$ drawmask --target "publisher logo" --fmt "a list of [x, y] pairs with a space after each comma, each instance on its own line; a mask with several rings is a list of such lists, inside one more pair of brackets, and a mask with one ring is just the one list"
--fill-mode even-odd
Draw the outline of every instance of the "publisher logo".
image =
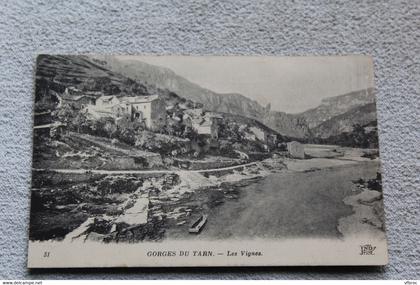
[[361, 248], [360, 255], [374, 255], [374, 252], [376, 248], [376, 246], [372, 246], [371, 244], [367, 244], [365, 245], [361, 245], [360, 248]]

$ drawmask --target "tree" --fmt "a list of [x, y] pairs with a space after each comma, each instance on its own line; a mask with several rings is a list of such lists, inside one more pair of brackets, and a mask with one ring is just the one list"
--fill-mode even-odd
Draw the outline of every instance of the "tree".
[[105, 130], [109, 138], [113, 137], [118, 132], [118, 128], [117, 127], [113, 122], [109, 121], [107, 121], [104, 126], [104, 130]]
[[88, 127], [89, 126], [88, 121], [86, 115], [82, 112], [78, 112], [78, 113], [74, 119], [72, 120], [72, 124], [75, 129], [76, 129], [79, 134], [80, 132], [80, 130], [86, 130]]
[[142, 148], [150, 148], [150, 143], [154, 141], [154, 134], [148, 131], [142, 131], [137, 135], [135, 143], [135, 146], [138, 146]]
[[365, 132], [363, 127], [359, 124], [355, 124], [354, 126], [353, 124], [353, 131], [349, 134], [350, 136], [350, 141], [351, 139], [353, 140], [352, 144], [363, 147], [367, 147], [367, 141]]
[[239, 130], [239, 126], [235, 123], [231, 122], [227, 122], [225, 121], [219, 125], [219, 137], [228, 139], [232, 142], [237, 142], [242, 140], [241, 135]]
[[105, 127], [106, 124], [113, 123], [113, 119], [111, 118], [101, 118], [97, 120], [93, 123], [92, 129], [95, 135], [105, 137], [109, 137], [109, 135]]
[[191, 140], [192, 141], [194, 141], [198, 140], [198, 136], [197, 132], [194, 131], [191, 127], [187, 126], [185, 126], [185, 128], [182, 134], [182, 135], [183, 138], [187, 138]]
[[121, 91], [119, 87], [117, 85], [113, 84], [108, 84], [110, 85], [105, 85], [103, 88], [103, 92], [106, 94], [113, 95], [121, 93]]
[[135, 81], [129, 78], [127, 78], [127, 79], [123, 81], [123, 91], [126, 93], [130, 94], [143, 95], [147, 95], [148, 93], [146, 86], [138, 83]]
[[125, 143], [130, 145], [134, 145], [136, 141], [135, 132], [133, 129], [129, 128], [124, 128], [119, 134], [118, 139], [119, 137], [119, 140]]
[[181, 123], [171, 118], [169, 118], [168, 117], [167, 122], [163, 129], [163, 133], [165, 133], [172, 136], [180, 136], [183, 132], [183, 127]]
[[62, 103], [61, 107], [57, 110], [56, 115], [59, 121], [66, 124], [70, 123], [74, 118], [75, 116], [75, 112], [74, 107], [67, 103]]

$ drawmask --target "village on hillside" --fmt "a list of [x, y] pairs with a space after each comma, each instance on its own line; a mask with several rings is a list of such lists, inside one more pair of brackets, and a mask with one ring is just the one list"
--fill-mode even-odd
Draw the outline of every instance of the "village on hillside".
[[[64, 238], [57, 233], [56, 227], [62, 227], [62, 219], [66, 221], [65, 232], [86, 230], [99, 224], [117, 224], [97, 217], [79, 225], [93, 211], [111, 216], [116, 214], [126, 222], [117, 223], [124, 229], [136, 228], [147, 223], [147, 214], [153, 219], [180, 215], [180, 207], [168, 208], [165, 213], [148, 211], [151, 201], [170, 199], [179, 203], [194, 190], [196, 195], [205, 189], [224, 186], [261, 177], [284, 167], [281, 161], [273, 161], [273, 157], [285, 157], [304, 159], [305, 155], [302, 144], [295, 141], [285, 141], [282, 136], [253, 120], [239, 121], [223, 114], [204, 110], [200, 104], [179, 100], [168, 104], [158, 93], [139, 96], [125, 96], [107, 95], [97, 91], [84, 91], [69, 85], [62, 94], [50, 91], [56, 103], [55, 109], [34, 112], [34, 154], [33, 167], [36, 172], [34, 176], [33, 203], [38, 201], [37, 197], [43, 201], [43, 218], [34, 217], [32, 237], [36, 239]], [[102, 205], [93, 207], [85, 205], [85, 214], [80, 214], [77, 201], [89, 204], [92, 198], [81, 190], [77, 199], [59, 209], [67, 215], [59, 215], [60, 226], [55, 222], [47, 226], [45, 222], [56, 209], [49, 209], [48, 203], [58, 203], [56, 195], [38, 193], [36, 184], [42, 189], [64, 188], [74, 174], [83, 181], [94, 181], [94, 188], [106, 186], [102, 193], [134, 191], [121, 206]], [[100, 240], [127, 240], [126, 231], [114, 228], [112, 236], [103, 235]], [[63, 199], [76, 195], [75, 189], [84, 184], [78, 184], [62, 191]], [[123, 214], [125, 207], [134, 206], [127, 201], [138, 201], [136, 213]], [[103, 176], [108, 171], [132, 178], [117, 179]], [[214, 197], [208, 197], [209, 201], [198, 207], [209, 207], [206, 203], [214, 203]], [[52, 228], [46, 231], [42, 228], [34, 229], [37, 224]], [[143, 189], [145, 181], [149, 181], [151, 189]], [[162, 182], [169, 189], [162, 194]], [[227, 192], [238, 191], [229, 185]], [[121, 189], [112, 188], [115, 183], [120, 184]], [[142, 240], [151, 234], [146, 231]], [[127, 221], [122, 215], [132, 216]], [[133, 221], [142, 216], [142, 221]], [[93, 187], [87, 183], [84, 187]], [[233, 193], [227, 197], [236, 197]], [[104, 198], [101, 194], [97, 199]]]
[[[156, 241], [167, 239], [219, 238], [234, 232], [253, 228], [246, 225], [232, 227], [230, 217], [246, 211], [250, 212], [237, 217], [237, 222], [254, 223], [255, 229], [245, 235], [258, 235], [257, 227], [265, 224], [253, 219], [245, 221], [243, 217], [258, 216], [256, 205], [272, 205], [277, 211], [288, 208], [287, 200], [296, 195], [316, 200], [323, 191], [330, 191], [331, 185], [320, 186], [329, 181], [335, 186], [343, 176], [358, 182], [349, 182], [351, 189], [329, 193], [338, 201], [340, 215], [351, 214], [342, 200], [357, 190], [381, 197], [380, 173], [377, 173], [377, 149], [321, 144], [316, 145], [302, 139], [288, 137], [253, 118], [225, 112], [210, 111], [201, 103], [186, 99], [170, 91], [139, 83], [112, 74], [107, 77], [81, 79], [76, 76], [65, 76], [54, 69], [53, 75], [38, 75], [35, 102], [30, 240], [123, 242]], [[304, 227], [295, 228], [295, 221], [281, 227], [273, 226], [265, 230], [271, 238], [289, 234], [306, 235], [312, 228]], [[337, 236], [337, 223], [335, 219], [315, 234], [322, 236]], [[305, 203], [301, 211], [315, 211], [316, 222], [325, 223], [332, 216], [324, 217], [320, 207], [312, 208]], [[383, 227], [382, 215], [379, 209], [366, 218], [379, 230]], [[380, 199], [365, 202], [379, 208]], [[283, 190], [290, 198], [276, 198]], [[296, 205], [288, 210], [293, 212], [300, 207]], [[319, 188], [308, 191], [312, 184]], [[365, 127], [360, 138], [365, 139]], [[117, 86], [111, 81], [124, 82]], [[270, 213], [275, 216], [282, 214]]]
[[[294, 158], [304, 159], [303, 146], [297, 141], [285, 141], [283, 137], [272, 130], [262, 125], [242, 123], [225, 117], [221, 114], [204, 110], [199, 104], [186, 104], [189, 102], [179, 102], [169, 105], [157, 94], [152, 94], [145, 96], [127, 96], [105, 95], [100, 92], [84, 92], [74, 87], [67, 87], [62, 94], [55, 94], [58, 102], [55, 111], [35, 112], [35, 137], [38, 133], [48, 134], [52, 137], [59, 139], [69, 136], [73, 137], [86, 138], [101, 144], [105, 148], [118, 149], [120, 145], [131, 146], [139, 150], [157, 152], [164, 158], [187, 161], [191, 164], [198, 163], [207, 159], [215, 162], [215, 165], [222, 166], [224, 161], [229, 165], [257, 160], [261, 158], [265, 158], [275, 153]], [[126, 156], [127, 160], [135, 158], [142, 161], [148, 157]], [[115, 169], [123, 169], [124, 166], [115, 165]], [[140, 165], [136, 169], [147, 168], [149, 166]], [[159, 167], [168, 167], [174, 165], [166, 164]], [[225, 158], [230, 158], [238, 162], [229, 161]], [[156, 165], [149, 165], [152, 169]], [[208, 163], [210, 169], [212, 163]], [[144, 137], [153, 138], [148, 140]]]

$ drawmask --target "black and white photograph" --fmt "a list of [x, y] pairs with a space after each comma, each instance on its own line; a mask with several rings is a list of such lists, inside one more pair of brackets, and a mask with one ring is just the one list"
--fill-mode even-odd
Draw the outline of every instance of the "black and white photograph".
[[387, 256], [373, 65], [369, 56], [266, 57], [262, 56], [187, 56], [85, 55], [54, 55], [42, 54], [37, 57], [35, 74], [32, 176], [28, 267], [192, 266], [355, 265], [382, 265], [387, 263]]

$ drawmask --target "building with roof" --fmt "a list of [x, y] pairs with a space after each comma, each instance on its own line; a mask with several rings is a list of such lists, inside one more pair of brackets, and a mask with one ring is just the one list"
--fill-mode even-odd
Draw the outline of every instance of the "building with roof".
[[277, 142], [277, 135], [269, 132], [269, 131], [263, 129], [258, 127], [252, 126], [250, 129], [251, 134], [248, 134], [247, 137], [252, 140], [258, 139], [259, 140], [264, 143], [272, 146], [276, 144]]
[[111, 111], [112, 108], [120, 103], [120, 100], [115, 96], [100, 96], [100, 97], [96, 99], [95, 104], [97, 111]]
[[197, 133], [197, 134], [208, 135], [213, 139], [217, 139], [218, 137], [218, 129], [216, 124], [211, 120], [203, 120], [200, 122], [193, 122], [192, 127]]
[[165, 102], [160, 99], [158, 95], [150, 95], [152, 96], [121, 97], [119, 98], [115, 96], [102, 96], [97, 99], [95, 105], [89, 106], [88, 111], [95, 114], [100, 117], [112, 117], [116, 119], [124, 117], [129, 119], [134, 122], [135, 121], [144, 123], [145, 127], [152, 130], [157, 130], [166, 125], [166, 113]]
[[77, 108], [81, 109], [88, 105], [95, 104], [96, 97], [88, 94], [83, 93], [82, 91], [74, 87], [71, 87], [71, 86], [66, 88], [64, 94], [59, 98], [61, 99], [65, 102], [72, 105]]
[[300, 143], [296, 141], [292, 141], [287, 143], [287, 150], [290, 156], [290, 157], [295, 158], [304, 159], [305, 157], [304, 146]]
[[189, 109], [184, 111], [183, 119], [184, 123], [192, 128], [197, 134], [202, 135], [209, 135], [213, 139], [218, 139], [218, 119], [222, 119], [219, 115], [215, 113], [209, 112], [204, 113], [200, 107], [196, 109]]

